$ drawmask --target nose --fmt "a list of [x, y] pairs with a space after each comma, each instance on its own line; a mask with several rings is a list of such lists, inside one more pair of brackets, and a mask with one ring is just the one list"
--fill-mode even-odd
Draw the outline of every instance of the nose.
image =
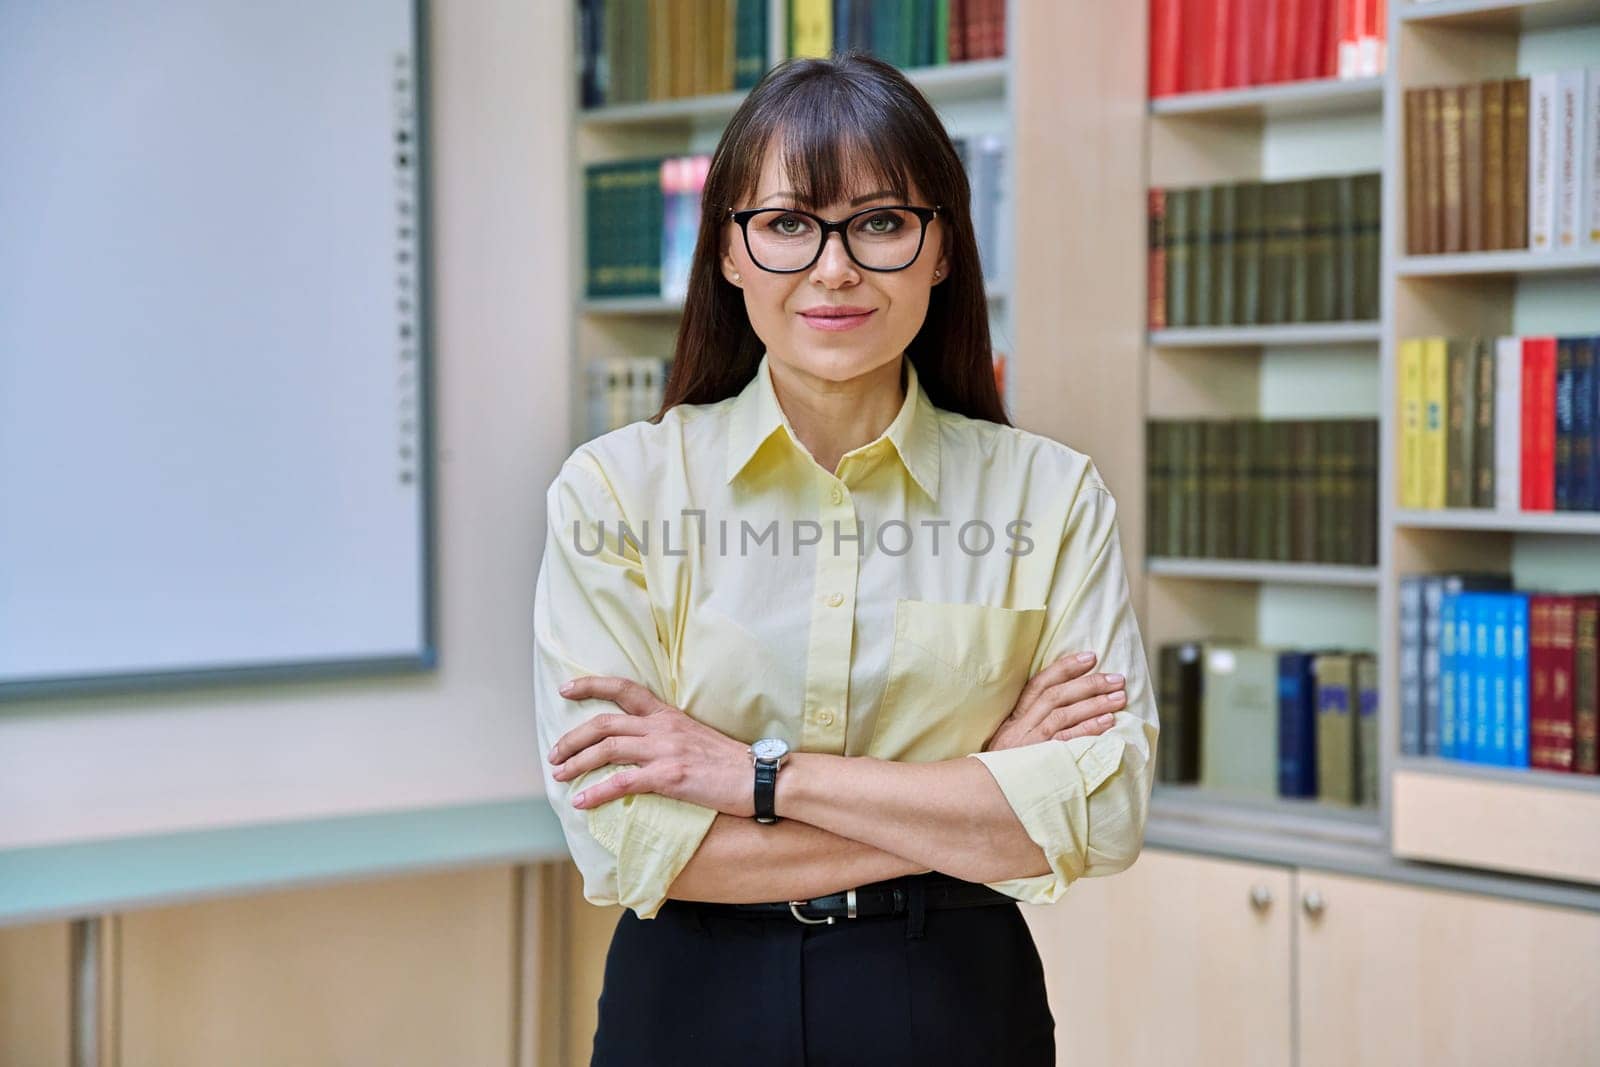
[[813, 274], [816, 279], [830, 286], [837, 285], [855, 276], [856, 267], [845, 248], [842, 234], [838, 232], [829, 233], [819, 258], [813, 268]]

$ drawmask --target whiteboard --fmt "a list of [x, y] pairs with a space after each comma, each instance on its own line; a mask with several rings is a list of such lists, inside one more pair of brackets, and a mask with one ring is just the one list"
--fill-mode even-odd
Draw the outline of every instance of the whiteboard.
[[433, 667], [431, 433], [422, 10], [419, 0], [106, 0], [66, 3], [0, 2], [0, 447], [0, 697]]

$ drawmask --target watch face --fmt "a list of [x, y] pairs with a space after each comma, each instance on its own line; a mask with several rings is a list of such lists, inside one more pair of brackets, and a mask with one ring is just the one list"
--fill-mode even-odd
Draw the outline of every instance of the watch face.
[[789, 751], [789, 747], [785, 741], [779, 738], [764, 738], [755, 742], [751, 747], [753, 753], [756, 758], [769, 761], [780, 759], [787, 755]]

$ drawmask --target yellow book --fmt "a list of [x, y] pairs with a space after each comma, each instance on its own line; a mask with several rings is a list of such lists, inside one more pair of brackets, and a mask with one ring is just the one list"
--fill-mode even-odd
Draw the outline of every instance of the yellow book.
[[1399, 385], [1400, 465], [1399, 476], [1400, 508], [1417, 509], [1425, 506], [1422, 488], [1423, 397], [1423, 341], [1417, 337], [1401, 341], [1399, 348]]
[[1447, 455], [1446, 446], [1448, 395], [1447, 342], [1442, 336], [1422, 339], [1423, 421], [1421, 447], [1421, 483], [1422, 507], [1428, 509], [1443, 509], [1446, 505]]
[[833, 29], [832, 24], [832, 0], [790, 0], [791, 32], [791, 56], [828, 58], [832, 50]]

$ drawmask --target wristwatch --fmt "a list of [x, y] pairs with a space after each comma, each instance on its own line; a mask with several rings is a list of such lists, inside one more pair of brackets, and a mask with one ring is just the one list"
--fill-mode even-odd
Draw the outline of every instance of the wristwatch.
[[782, 762], [790, 750], [787, 742], [780, 738], [768, 737], [757, 740], [750, 747], [754, 764], [754, 805], [756, 821], [766, 825], [779, 821], [774, 811], [776, 777]]

